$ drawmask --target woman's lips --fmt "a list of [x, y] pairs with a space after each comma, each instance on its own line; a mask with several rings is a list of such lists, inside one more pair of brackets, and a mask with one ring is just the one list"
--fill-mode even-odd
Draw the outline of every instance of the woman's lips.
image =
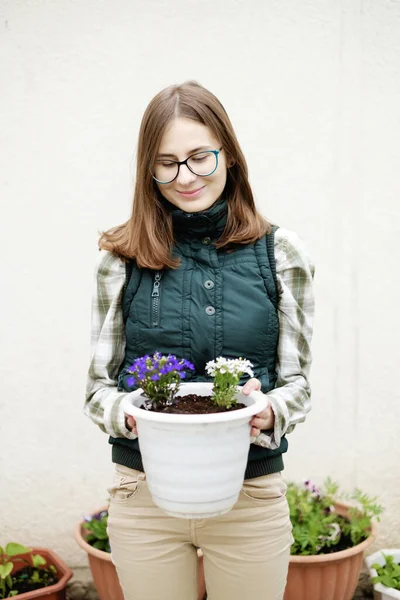
[[177, 190], [180, 195], [186, 198], [193, 198], [199, 196], [202, 191], [205, 187], [205, 186], [202, 187], [197, 189], [190, 192], [185, 192]]

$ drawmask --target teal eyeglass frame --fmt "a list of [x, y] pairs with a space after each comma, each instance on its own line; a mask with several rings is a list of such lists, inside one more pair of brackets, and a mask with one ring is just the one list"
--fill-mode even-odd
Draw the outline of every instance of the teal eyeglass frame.
[[[168, 181], [164, 181], [158, 180], [153, 174], [153, 179], [158, 183], [162, 185], [165, 184], [169, 184], [173, 182], [179, 175], [181, 165], [186, 165], [190, 172], [191, 172], [197, 176], [203, 177], [207, 177], [213, 174], [217, 170], [219, 162], [219, 154], [223, 147], [219, 148], [221, 149], [215, 150], [205, 150], [202, 152], [197, 152], [189, 156], [186, 160], [182, 161], [177, 161], [171, 160], [168, 162], [174, 163], [178, 166], [178, 170], [176, 176], [172, 179]], [[188, 160], [194, 156], [205, 152], [209, 152], [214, 154], [216, 158], [216, 165], [214, 169], [208, 174], [200, 175], [192, 170], [188, 164]]]

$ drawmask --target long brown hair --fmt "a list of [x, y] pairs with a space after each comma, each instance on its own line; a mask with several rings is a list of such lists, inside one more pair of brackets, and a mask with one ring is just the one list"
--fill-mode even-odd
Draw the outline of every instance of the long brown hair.
[[179, 267], [179, 259], [171, 258], [174, 239], [171, 216], [163, 205], [162, 197], [152, 177], [152, 170], [161, 140], [168, 123], [174, 118], [183, 117], [195, 120], [210, 128], [223, 147], [232, 166], [228, 167], [226, 184], [223, 194], [228, 204], [228, 213], [226, 226], [222, 235], [216, 245], [218, 249], [233, 244], [246, 244], [254, 242], [270, 230], [270, 224], [257, 212], [249, 182], [247, 165], [229, 118], [223, 106], [213, 94], [195, 81], [189, 81], [179, 85], [170, 86], [158, 93], [151, 101], [145, 111], [140, 127], [137, 158], [136, 181], [132, 214], [128, 221], [103, 233], [99, 241], [99, 247], [108, 250], [125, 259], [135, 258], [138, 266], [152, 269], [175, 268]]

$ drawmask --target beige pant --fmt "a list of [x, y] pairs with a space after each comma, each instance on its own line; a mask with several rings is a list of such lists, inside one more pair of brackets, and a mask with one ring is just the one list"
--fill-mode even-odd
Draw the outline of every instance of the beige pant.
[[292, 537], [288, 506], [285, 494], [286, 488], [280, 473], [276, 473], [245, 481], [237, 503], [229, 513], [209, 519], [180, 519], [166, 515], [153, 502], [147, 487], [145, 474], [117, 464], [114, 480], [109, 490], [110, 500], [108, 527], [112, 556], [126, 600], [197, 600], [197, 548], [201, 548], [204, 556], [204, 567], [208, 600], [243, 600], [248, 597], [257, 600], [282, 600], [284, 592]]

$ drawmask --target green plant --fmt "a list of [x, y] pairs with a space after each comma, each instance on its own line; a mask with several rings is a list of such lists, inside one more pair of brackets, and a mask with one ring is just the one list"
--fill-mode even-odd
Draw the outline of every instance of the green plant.
[[[173, 404], [176, 395], [178, 391], [181, 380], [186, 377], [185, 369], [194, 371], [195, 367], [185, 359], [179, 359], [173, 355], [163, 355], [156, 351], [152, 356], [148, 355], [137, 358], [131, 366], [122, 372], [128, 374], [127, 383], [130, 387], [137, 386], [142, 388], [146, 396], [145, 407], [157, 408]], [[245, 373], [253, 378], [252, 364], [247, 360], [241, 358], [237, 359], [227, 359], [220, 356], [214, 361], [209, 361], [206, 365], [207, 374], [214, 378], [212, 401], [219, 406], [230, 408], [236, 404], [235, 395], [240, 378]]]
[[392, 555], [386, 555], [382, 553], [385, 560], [385, 565], [381, 565], [377, 563], [372, 564], [372, 568], [376, 569], [377, 575], [371, 579], [373, 583], [380, 583], [385, 586], [389, 588], [393, 588], [400, 591], [400, 565], [396, 563]]
[[379, 522], [379, 515], [383, 510], [381, 506], [376, 503], [376, 498], [372, 498], [357, 489], [346, 498], [357, 503], [349, 509], [348, 518], [335, 513], [334, 504], [338, 499], [339, 486], [331, 478], [327, 478], [321, 491], [309, 481], [305, 481], [303, 485], [298, 485], [291, 482], [288, 486], [287, 495], [290, 511], [290, 518], [292, 523], [294, 542], [291, 548], [291, 555], [310, 555], [323, 554], [340, 550], [356, 545], [368, 537], [371, 526], [371, 519], [375, 516]]
[[107, 530], [108, 516], [108, 510], [105, 510], [98, 513], [84, 517], [83, 528], [88, 532], [85, 538], [87, 542], [95, 548], [110, 553], [111, 551]]
[[[0, 599], [10, 598], [19, 594], [21, 590], [21, 586], [26, 587], [31, 585], [31, 589], [35, 589], [53, 584], [56, 571], [55, 567], [51, 565], [47, 568], [44, 567], [46, 561], [41, 555], [32, 553], [32, 549], [17, 543], [11, 542], [6, 545], [4, 550], [0, 545]], [[26, 564], [27, 566], [23, 573], [19, 571], [12, 575], [13, 566], [19, 561]], [[18, 556], [21, 555], [27, 555], [30, 559], [30, 561]]]
[[155, 408], [163, 406], [171, 405], [178, 390], [180, 381], [186, 377], [185, 369], [194, 370], [194, 366], [188, 361], [184, 359], [178, 359], [173, 355], [163, 355], [156, 351], [152, 356], [148, 355], [137, 358], [131, 366], [125, 371], [131, 375], [127, 380], [129, 386], [137, 385], [142, 388], [150, 404]]
[[206, 370], [209, 375], [214, 377], [214, 381], [212, 399], [218, 406], [222, 406], [229, 408], [236, 404], [235, 398], [234, 398], [240, 378], [245, 373], [253, 378], [254, 374], [251, 368], [252, 364], [247, 360], [241, 358], [237, 359], [227, 359], [220, 356], [214, 361], [209, 361], [206, 365]]

